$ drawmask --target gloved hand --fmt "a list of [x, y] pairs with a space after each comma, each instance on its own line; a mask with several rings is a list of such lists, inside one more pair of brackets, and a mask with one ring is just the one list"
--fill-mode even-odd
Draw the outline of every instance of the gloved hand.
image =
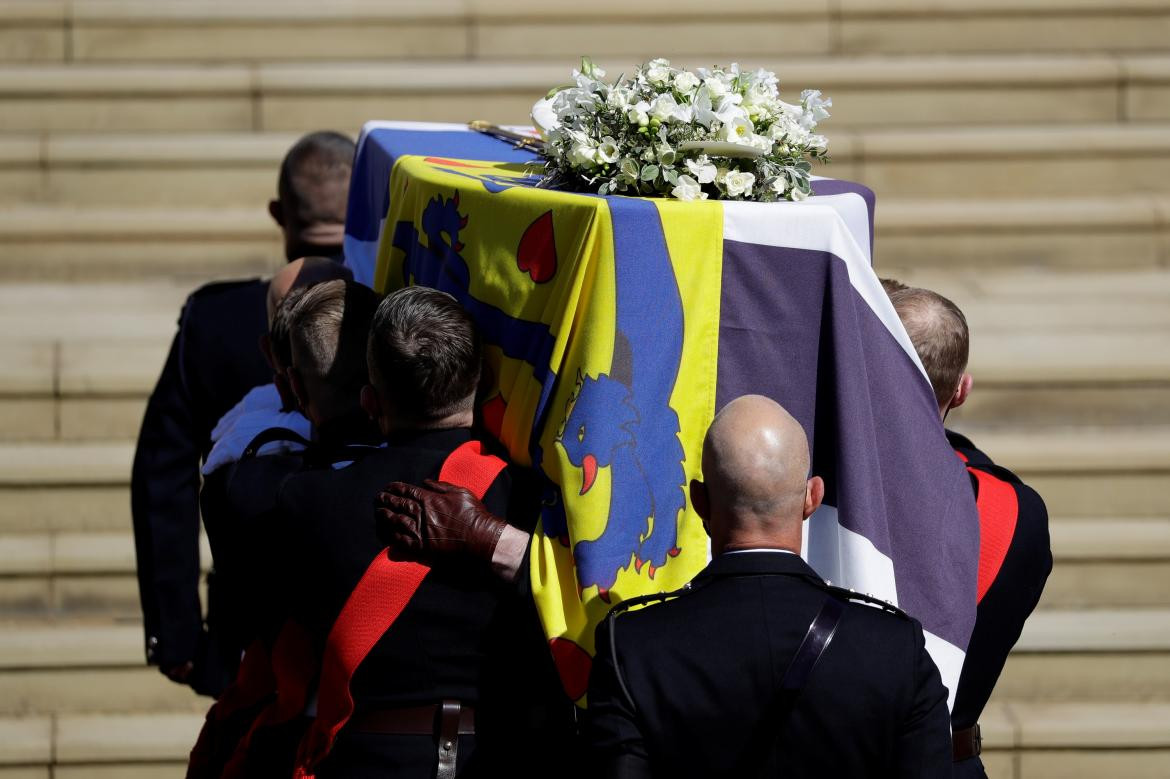
[[507, 523], [493, 515], [468, 489], [428, 479], [422, 487], [399, 482], [387, 484], [375, 499], [375, 518], [378, 537], [394, 551], [425, 559], [456, 557], [479, 559], [489, 564]]

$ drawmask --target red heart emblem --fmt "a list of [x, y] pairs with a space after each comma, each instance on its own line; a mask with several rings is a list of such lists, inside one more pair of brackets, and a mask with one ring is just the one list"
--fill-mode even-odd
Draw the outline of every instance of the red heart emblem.
[[517, 266], [523, 272], [527, 272], [535, 283], [545, 283], [555, 275], [557, 268], [557, 258], [553, 226], [552, 210], [549, 210], [539, 217], [526, 229], [520, 240], [517, 252]]

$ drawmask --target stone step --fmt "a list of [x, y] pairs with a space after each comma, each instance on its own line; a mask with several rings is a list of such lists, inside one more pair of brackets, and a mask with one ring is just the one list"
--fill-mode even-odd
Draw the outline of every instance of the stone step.
[[1055, 565], [1046, 585], [1039, 609], [1170, 607], [1170, 520], [1163, 518], [1138, 519], [1090, 518], [1078, 520], [1050, 520], [1050, 534]]
[[[13, 65], [0, 72], [0, 131], [241, 131], [318, 129], [324, 115], [337, 127], [355, 128], [373, 116], [390, 115], [425, 121], [464, 121], [476, 117], [504, 124], [527, 123], [532, 103], [554, 85], [565, 82], [573, 63], [560, 57], [544, 61], [486, 61], [163, 65], [74, 63], [67, 65]], [[786, 99], [796, 100], [802, 88], [818, 88], [834, 99], [832, 128], [948, 124], [975, 125], [1041, 122], [1103, 123], [1170, 119], [1170, 56], [1147, 55], [1034, 56], [1030, 55], [960, 56], [754, 58], [740, 62], [745, 67], [766, 67], [779, 75]], [[612, 55], [599, 62], [616, 76], [635, 63]]]
[[[876, 266], [895, 276], [916, 271], [962, 267], [1073, 270], [1163, 269], [1170, 260], [1170, 194], [1128, 195], [1116, 197], [986, 200], [933, 200], [881, 198], [876, 213]], [[0, 280], [24, 282], [46, 280], [185, 279], [189, 282], [225, 276], [262, 274], [275, 268], [282, 254], [278, 231], [266, 212], [263, 198], [233, 209], [108, 207], [103, 205], [15, 205], [0, 212], [0, 241], [14, 249], [0, 259]]]
[[985, 750], [982, 758], [989, 776], [1005, 779], [1088, 779], [1103, 776], [1116, 776], [1131, 779], [1152, 779], [1165, 776], [1165, 768], [1170, 757], [1170, 705], [1163, 703], [1111, 703], [1089, 702], [1053, 703], [991, 703], [981, 719]]
[[[140, 607], [133, 536], [128, 529], [120, 531], [63, 532], [59, 533], [32, 532], [0, 535], [0, 617], [52, 616], [56, 617], [93, 616], [133, 619], [140, 617]], [[203, 571], [207, 570], [211, 561], [211, 554], [205, 538], [201, 538], [201, 560]]]
[[994, 691], [996, 700], [1029, 701], [1170, 701], [1170, 610], [1163, 608], [1137, 609], [1131, 607], [1115, 609], [1042, 609], [1032, 613]]
[[436, 0], [386, 3], [375, 0], [348, 0], [321, 5], [301, 0], [276, 4], [260, 0], [189, 3], [151, 0], [87, 0], [83, 2], [17, 0], [3, 10], [0, 56], [10, 61], [244, 61], [296, 59], [543, 58], [587, 50], [598, 56], [773, 56], [779, 48], [796, 53], [1083, 51], [1149, 50], [1163, 48], [1170, 14], [1159, 0], [1048, 0], [1023, 7], [1003, 0], [958, 3], [927, 0], [853, 0], [779, 5], [761, 0], [737, 0], [714, 6], [694, 0], [646, 0], [636, 5], [609, 0], [588, 6], [533, 5], [522, 0]]
[[1163, 517], [1170, 514], [1170, 428], [1164, 425], [1145, 428], [1077, 428], [1021, 430], [1017, 429], [979, 428], [974, 432], [956, 424], [958, 431], [970, 433], [976, 444], [1000, 464], [1015, 471], [1045, 499], [1050, 515], [1073, 518], [1102, 516]]
[[[833, 163], [816, 172], [866, 183], [883, 199], [1044, 199], [1091, 196], [1105, 198], [1167, 192], [1165, 181], [1170, 171], [1170, 129], [1163, 123], [1119, 125], [1035, 125], [902, 130], [829, 131]], [[166, 209], [206, 208], [207, 203], [256, 209], [274, 195], [278, 162], [297, 136], [293, 133], [135, 134], [96, 134], [0, 135], [0, 203], [113, 208], [120, 205]], [[1164, 202], [1155, 216], [1131, 217], [1166, 226]]]
[[108, 779], [115, 777], [139, 779], [183, 776], [188, 755], [202, 724], [203, 714], [187, 713], [82, 714], [35, 715], [0, 719], [0, 770], [24, 766], [32, 770], [44, 770], [47, 778], [50, 765], [53, 777]]

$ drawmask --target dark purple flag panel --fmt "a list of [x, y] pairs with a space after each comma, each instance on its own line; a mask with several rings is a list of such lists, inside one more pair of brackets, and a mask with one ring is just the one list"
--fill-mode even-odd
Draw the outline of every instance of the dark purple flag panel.
[[769, 396], [785, 406], [804, 426], [813, 450], [813, 472], [826, 480], [826, 504], [837, 507], [839, 525], [867, 538], [878, 551], [892, 560], [900, 607], [921, 621], [925, 629], [958, 647], [965, 648], [974, 623], [978, 546], [978, 517], [965, 469], [946, 441], [932, 393], [925, 378], [882, 321], [851, 285], [844, 261], [824, 252], [724, 241], [716, 410], [740, 395], [754, 393]]

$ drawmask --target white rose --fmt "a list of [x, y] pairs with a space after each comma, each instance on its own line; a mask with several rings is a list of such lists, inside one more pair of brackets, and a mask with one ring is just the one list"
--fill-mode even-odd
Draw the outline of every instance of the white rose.
[[633, 91], [624, 87], [612, 89], [607, 98], [607, 104], [612, 107], [622, 110], [627, 110], [630, 106], [634, 96]]
[[694, 160], [689, 159], [684, 162], [687, 169], [691, 174], [700, 184], [711, 183], [715, 181], [717, 171], [716, 166], [708, 162], [706, 156], [704, 155]]
[[750, 139], [750, 144], [752, 147], [761, 151], [765, 154], [769, 154], [771, 152], [773, 144], [770, 139], [763, 135], [757, 134], [753, 134]]
[[670, 79], [671, 71], [669, 65], [669, 60], [658, 58], [650, 61], [647, 65], [645, 75], [648, 81], [655, 84], [662, 84], [666, 82]]
[[667, 122], [679, 107], [672, 94], [666, 93], [658, 96], [652, 104], [650, 113], [652, 117], [662, 122]]
[[807, 139], [806, 142], [809, 147], [816, 149], [827, 149], [828, 140], [825, 136], [816, 134], [810, 134]]
[[792, 200], [797, 201], [803, 201], [807, 199], [809, 195], [805, 191], [798, 187], [793, 187], [791, 194]]
[[710, 94], [713, 98], [717, 98], [722, 97], [728, 93], [729, 89], [729, 84], [723, 79], [721, 75], [715, 74], [705, 80], [703, 84], [708, 90]]
[[781, 196], [784, 194], [787, 189], [787, 182], [786, 178], [782, 176], [778, 176], [770, 183], [769, 187], [776, 195]]
[[699, 183], [686, 174], [678, 176], [677, 185], [671, 190], [671, 194], [676, 198], [684, 201], [703, 200], [707, 199], [708, 195], [702, 191]]
[[746, 172], [733, 171], [728, 173], [725, 178], [725, 187], [728, 194], [733, 197], [751, 194], [755, 181], [754, 174]]
[[700, 84], [699, 78], [694, 74], [688, 71], [681, 71], [673, 80], [673, 87], [681, 94], [689, 94], [695, 90]]
[[604, 136], [596, 151], [596, 158], [598, 162], [605, 163], [612, 163], [617, 161], [620, 155], [616, 140], [610, 136]]
[[649, 121], [649, 115], [650, 105], [644, 101], [640, 101], [628, 109], [627, 116], [630, 122], [642, 126], [646, 126]]

